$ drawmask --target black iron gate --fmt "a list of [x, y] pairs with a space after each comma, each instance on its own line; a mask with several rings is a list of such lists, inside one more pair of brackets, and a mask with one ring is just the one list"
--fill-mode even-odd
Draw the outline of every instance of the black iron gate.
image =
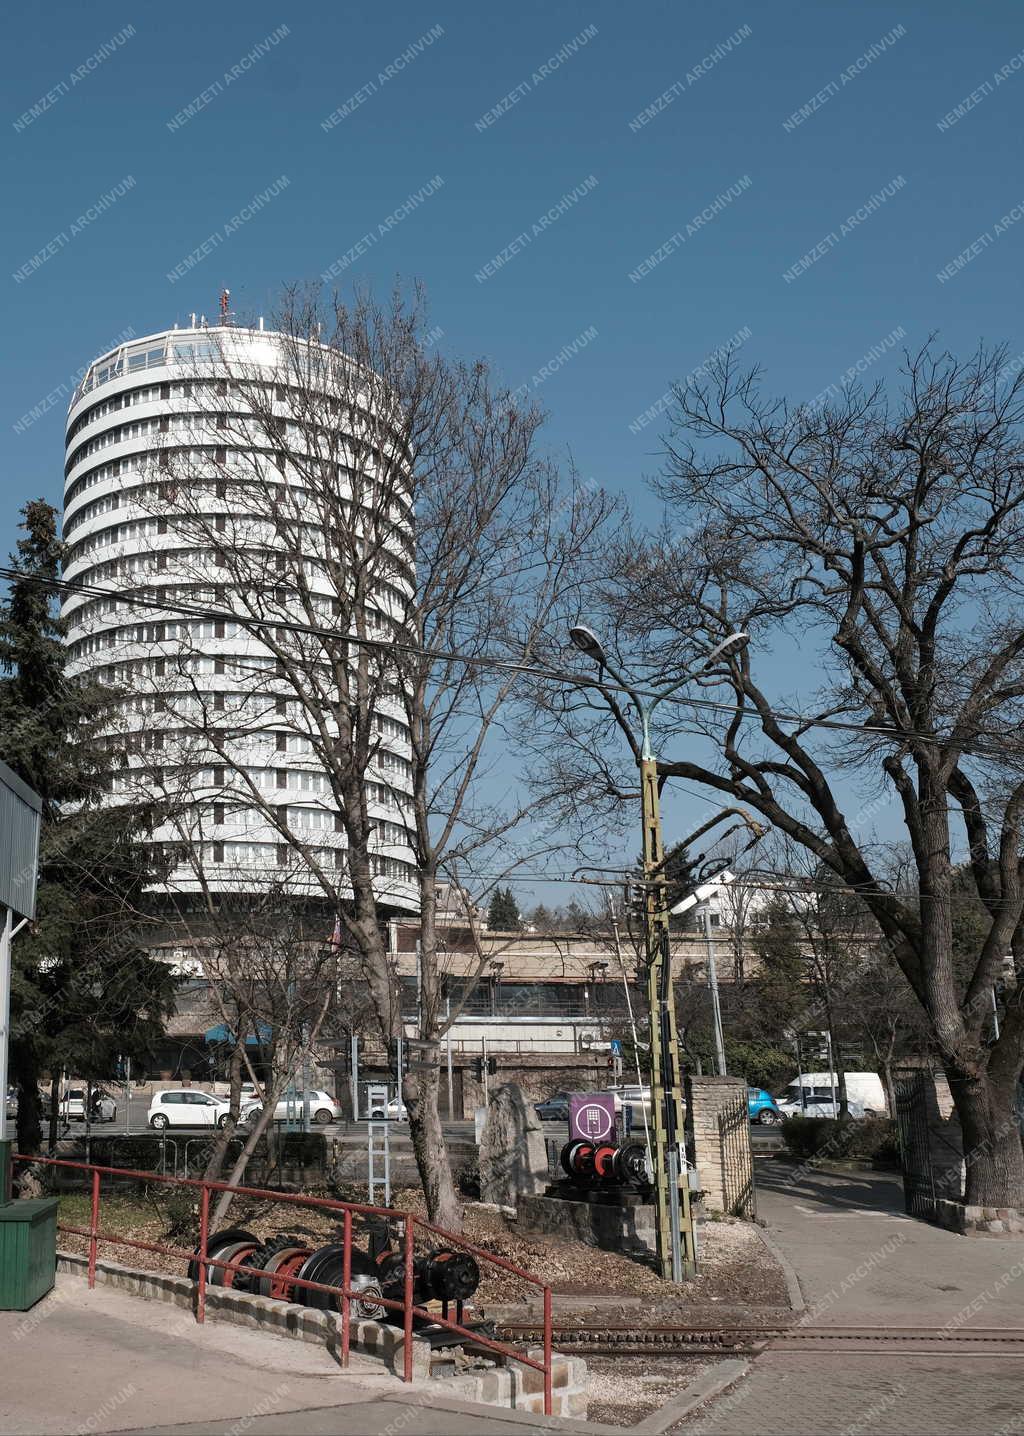
[[933, 1215], [936, 1192], [931, 1150], [931, 1140], [926, 1089], [927, 1074], [922, 1070], [894, 1076], [896, 1107], [895, 1116], [899, 1141], [906, 1213], [922, 1219]]
[[751, 1220], [756, 1217], [756, 1192], [754, 1183], [749, 1116], [745, 1093], [743, 1102], [718, 1113], [718, 1130], [723, 1192], [723, 1209], [729, 1214], [743, 1216]]

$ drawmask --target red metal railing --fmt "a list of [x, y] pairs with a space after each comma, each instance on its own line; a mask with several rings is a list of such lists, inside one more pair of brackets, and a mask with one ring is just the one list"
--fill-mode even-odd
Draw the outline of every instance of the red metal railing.
[[[417, 1317], [443, 1327], [500, 1356], [544, 1373], [544, 1414], [552, 1414], [552, 1323], [550, 1286], [509, 1261], [482, 1250], [457, 1235], [415, 1216], [410, 1212], [194, 1178], [180, 1178], [136, 1170], [16, 1153], [12, 1161], [80, 1171], [89, 1175], [91, 1204], [89, 1228], [58, 1224], [58, 1231], [88, 1238], [88, 1285], [94, 1287], [98, 1246], [102, 1243], [174, 1256], [196, 1264], [196, 1322], [205, 1322], [207, 1271], [212, 1266], [233, 1274], [241, 1270], [240, 1264], [208, 1256], [210, 1193], [227, 1192], [293, 1206], [340, 1213], [343, 1224], [343, 1273], [341, 1286], [288, 1276], [289, 1287], [329, 1293], [340, 1299], [342, 1364], [348, 1366], [350, 1346], [350, 1302], [364, 1293], [350, 1287], [353, 1215], [372, 1216], [403, 1223], [403, 1301], [374, 1296], [373, 1304], [403, 1313], [403, 1381], [412, 1381], [414, 1323]], [[509, 1272], [543, 1291], [543, 1358], [539, 1361], [522, 1351], [473, 1331], [447, 1316], [428, 1311], [414, 1303], [414, 1257], [416, 1230], [438, 1236], [481, 1261]], [[196, 1251], [119, 1235], [100, 1229], [101, 1177], [108, 1176], [199, 1190], [199, 1243]]]

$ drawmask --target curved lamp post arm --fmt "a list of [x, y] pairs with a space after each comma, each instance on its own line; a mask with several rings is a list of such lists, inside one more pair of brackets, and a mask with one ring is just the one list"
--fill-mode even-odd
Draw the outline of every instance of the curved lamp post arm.
[[702, 672], [711, 668], [717, 658], [731, 649], [744, 646], [749, 640], [749, 634], [745, 632], [734, 632], [721, 641], [706, 654], [699, 668], [689, 670], [667, 688], [656, 695], [650, 703], [650, 710], [672, 695]]

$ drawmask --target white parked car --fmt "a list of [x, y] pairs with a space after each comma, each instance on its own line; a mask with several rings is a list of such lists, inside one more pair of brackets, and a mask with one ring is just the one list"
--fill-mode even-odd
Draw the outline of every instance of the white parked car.
[[[308, 1095], [310, 1120], [320, 1125], [341, 1121], [343, 1117], [341, 1107], [323, 1090], [309, 1090]], [[286, 1092], [277, 1102], [273, 1120], [277, 1122], [302, 1121], [304, 1109], [304, 1095], [302, 1091]], [[256, 1100], [242, 1103], [241, 1120], [248, 1123], [262, 1111], [262, 1101]]]
[[403, 1102], [398, 1096], [388, 1101], [385, 1107], [376, 1106], [371, 1109], [370, 1116], [371, 1120], [396, 1120], [403, 1121], [407, 1120], [408, 1112]]
[[197, 1090], [162, 1090], [154, 1094], [149, 1108], [148, 1119], [149, 1125], [155, 1129], [162, 1130], [170, 1126], [191, 1127], [224, 1127], [230, 1117], [230, 1104], [225, 1099]]
[[[787, 1091], [786, 1097], [778, 1099], [776, 1106], [783, 1117], [802, 1116], [821, 1118], [835, 1118], [839, 1116], [840, 1106], [837, 1092], [834, 1096], [833, 1091], [829, 1086], [805, 1087], [802, 1097], [798, 1087], [794, 1093], [790, 1087]], [[851, 1118], [860, 1119], [866, 1115], [863, 1104], [850, 1098], [848, 1102], [848, 1111]]]

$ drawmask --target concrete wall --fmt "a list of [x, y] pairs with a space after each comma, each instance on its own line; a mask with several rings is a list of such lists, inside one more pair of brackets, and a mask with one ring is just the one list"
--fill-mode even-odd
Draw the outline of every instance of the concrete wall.
[[688, 1075], [685, 1080], [687, 1148], [695, 1165], [706, 1209], [753, 1218], [756, 1213], [746, 1082], [744, 1078]]

